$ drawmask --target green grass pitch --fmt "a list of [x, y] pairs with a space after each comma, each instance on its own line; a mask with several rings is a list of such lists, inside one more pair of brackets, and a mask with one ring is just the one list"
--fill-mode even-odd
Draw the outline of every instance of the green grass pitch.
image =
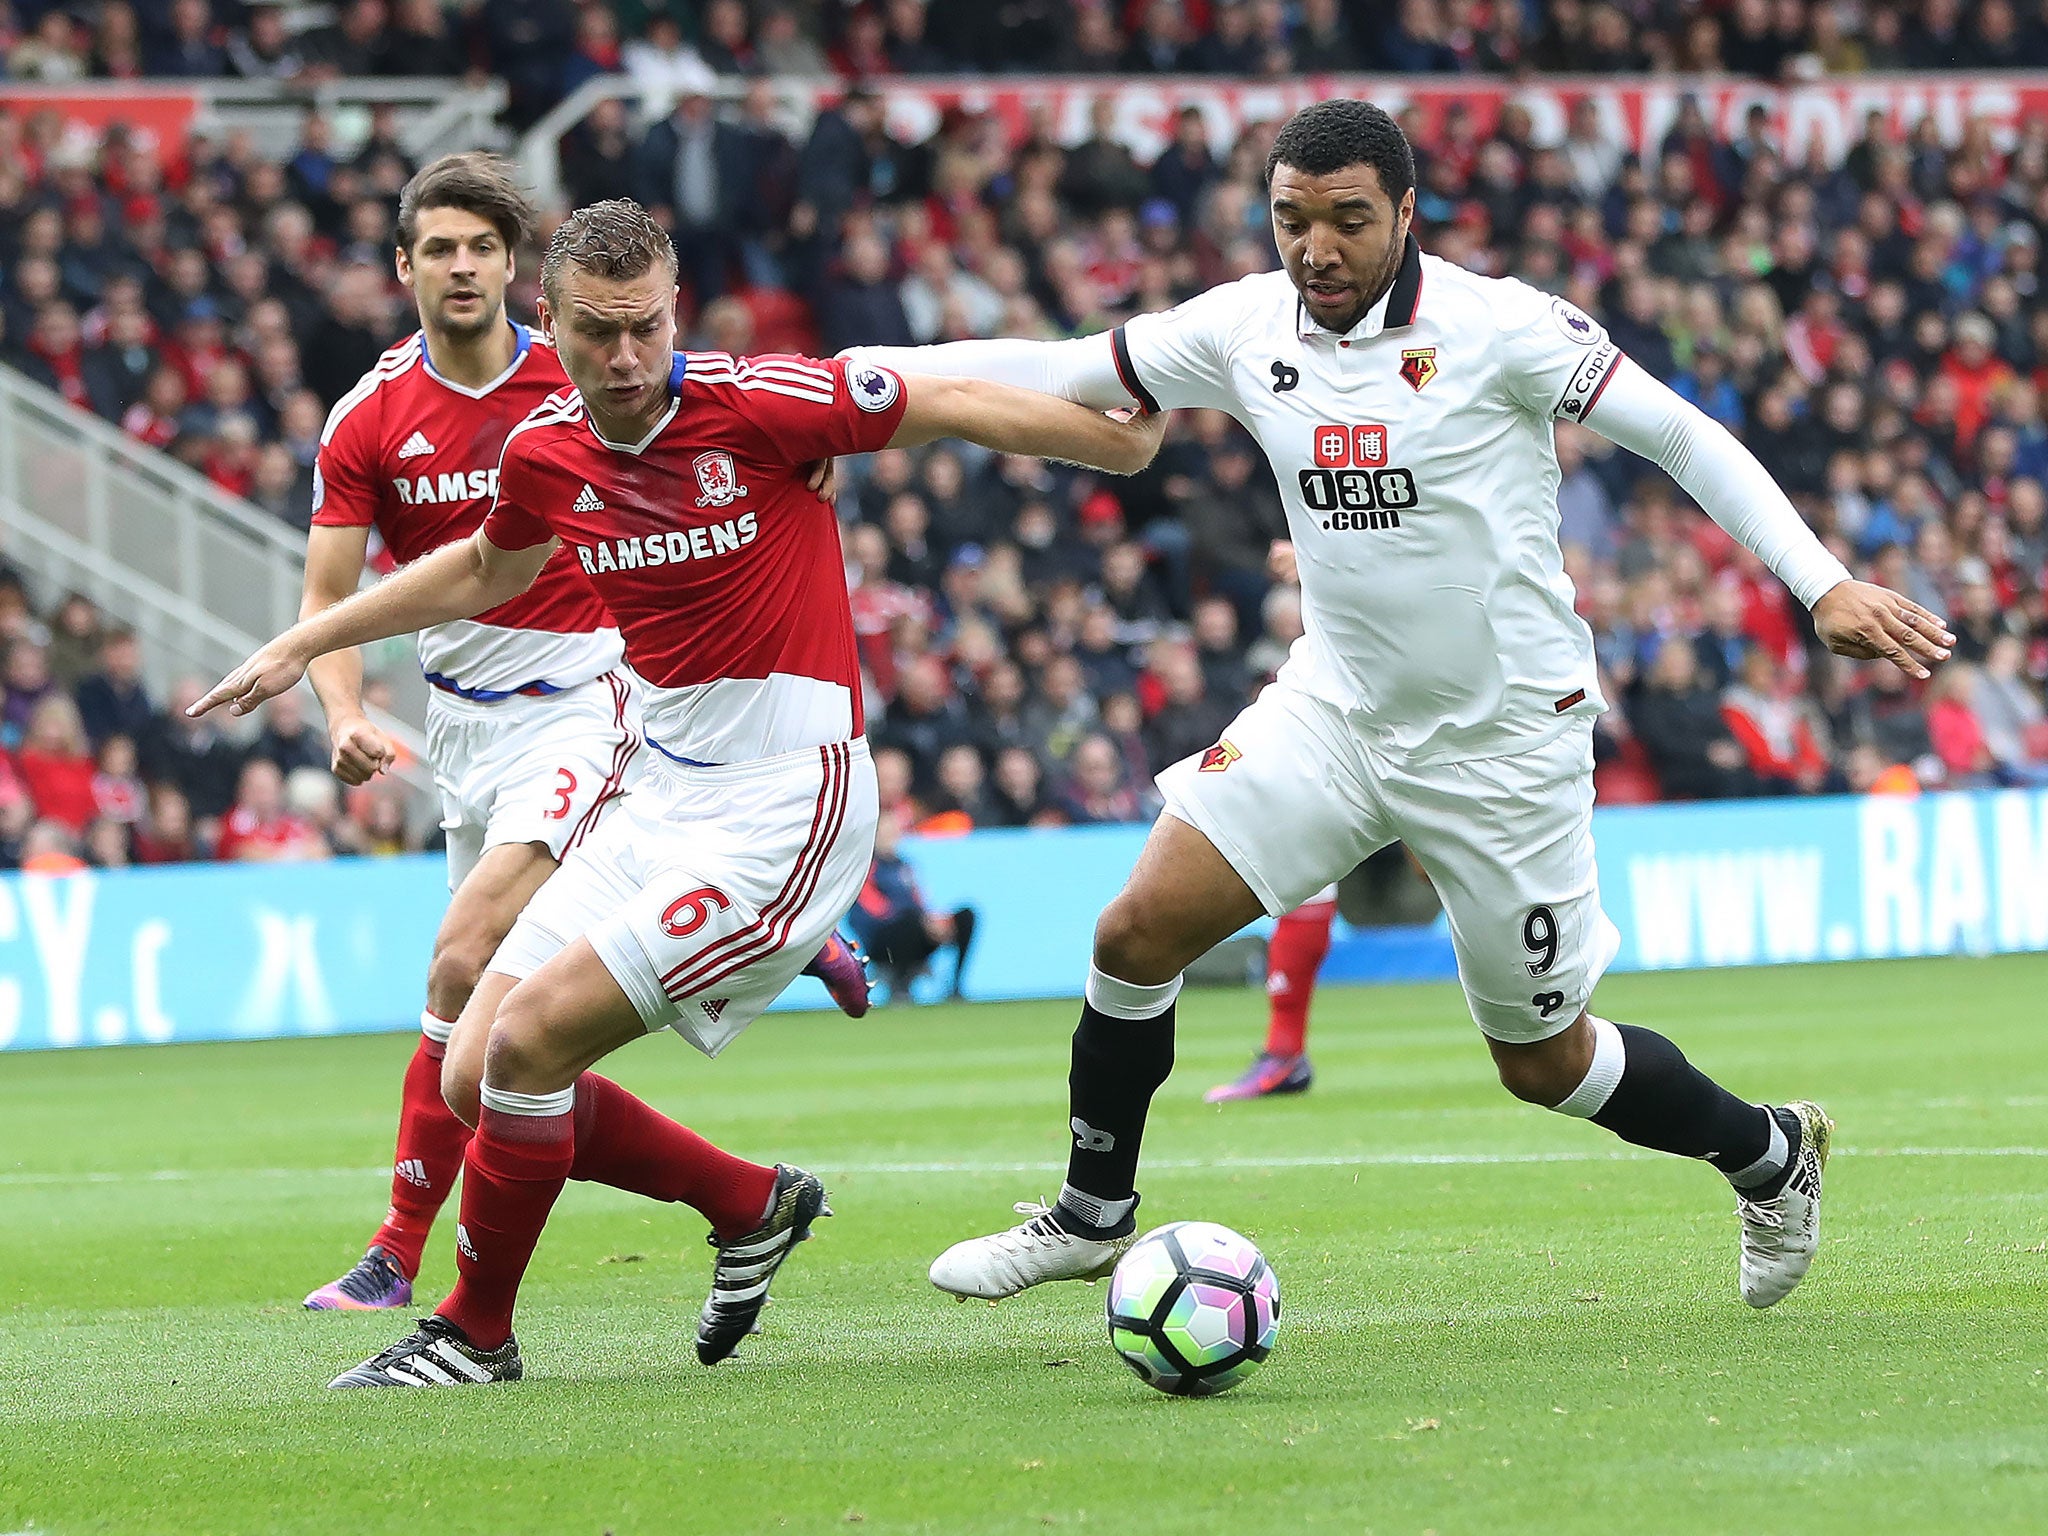
[[[1743, 1533], [2038, 1532], [2048, 1528], [2048, 1096], [2042, 1064], [2048, 956], [1614, 978], [1600, 993], [1604, 1013], [1668, 1029], [1707, 1070], [1752, 1096], [1821, 1098], [1840, 1122], [1821, 1253], [1808, 1285], [1772, 1313], [1752, 1314], [1736, 1297], [1732, 1199], [1708, 1168], [1620, 1151], [1602, 1131], [1509, 1102], [1449, 986], [1327, 990], [1316, 1005], [1316, 1088], [1306, 1098], [1208, 1109], [1200, 1090], [1240, 1067], [1264, 1019], [1256, 993], [1189, 992], [1181, 1007], [1179, 1067], [1154, 1111], [1144, 1222], [1199, 1216], [1234, 1225], [1261, 1243], [1284, 1284], [1277, 1352], [1243, 1389], [1211, 1401], [1168, 1400], [1141, 1386], [1106, 1346], [1102, 1287], [1050, 1286], [996, 1307], [956, 1304], [927, 1286], [925, 1265], [949, 1241], [1008, 1223], [1011, 1201], [1057, 1190], [1071, 1004], [982, 1006], [766, 1019], [714, 1065], [669, 1038], [641, 1043], [611, 1064], [623, 1082], [737, 1150], [826, 1174], [839, 1213], [782, 1273], [764, 1333], [714, 1371], [696, 1365], [690, 1343], [710, 1264], [695, 1215], [572, 1184], [539, 1250], [518, 1318], [530, 1379], [490, 1390], [329, 1394], [324, 1381], [403, 1331], [392, 1315], [303, 1314], [298, 1297], [351, 1261], [380, 1211], [404, 1036], [0, 1057], [0, 1533], [284, 1533], [1046, 1532]], [[422, 1282], [429, 1299], [450, 1282], [452, 1223], [443, 1219]]]

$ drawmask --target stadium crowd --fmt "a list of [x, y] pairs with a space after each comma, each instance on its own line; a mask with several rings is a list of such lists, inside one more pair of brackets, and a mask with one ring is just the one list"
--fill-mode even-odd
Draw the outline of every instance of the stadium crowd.
[[512, 120], [524, 127], [592, 76], [626, 69], [661, 91], [676, 73], [707, 67], [723, 75], [838, 75], [847, 78], [954, 73], [1207, 74], [1254, 78], [1346, 70], [1415, 74], [1726, 72], [1770, 79], [1907, 68], [2003, 69], [2048, 67], [2048, 8], [2021, 0], [1878, 0], [1741, 0], [1649, 6], [1597, 0], [999, 0], [991, 5], [891, 0], [500, 0], [446, 6], [439, 0], [341, 0], [337, 5], [216, 0], [14, 0], [0, 8], [0, 56], [12, 78], [49, 81], [160, 76], [307, 81], [340, 76], [497, 76], [510, 87]]
[[[1512, 105], [1489, 131], [1457, 107], [1431, 132], [1416, 118], [1419, 235], [1436, 255], [1562, 294], [1598, 317], [1629, 354], [1744, 438], [1849, 565], [1950, 616], [1959, 654], [1927, 685], [1821, 654], [1790, 597], [1657, 472], [1570, 423], [1558, 426], [1563, 537], [1612, 708], [1597, 733], [1602, 796], [1626, 801], [2048, 780], [2047, 674], [2048, 316], [2038, 282], [2048, 222], [2048, 122], [2032, 121], [2007, 145], [1978, 122], [1946, 140], [1931, 118], [1898, 135], [1875, 113], [1844, 157], [1774, 140], [1761, 109], [1730, 140], [1692, 103], [1653, 154], [1631, 156], [1588, 107], [1551, 143]], [[839, 67], [912, 69], [977, 57], [972, 28], [999, 14], [1020, 27], [1013, 62], [1037, 61], [1032, 18], [1050, 18], [1047, 60], [1080, 69], [1072, 50], [1100, 32], [1104, 67], [1205, 67], [1241, 25], [1330, 59], [1317, 31], [1367, 14], [1337, 3], [1093, 6], [1026, 0], [924, 13], [912, 0], [844, 13], [828, 36], [811, 8], [707, 0], [681, 36], [660, 6], [573, 12], [579, 37], [597, 15], [629, 42], [601, 55], [606, 70], [670, 47], [669, 106], [643, 119], [605, 102], [564, 144], [568, 199], [638, 195], [675, 231], [691, 343], [739, 353], [990, 335], [1077, 335], [1275, 263], [1260, 187], [1271, 122], [1219, 143], [1195, 110], [1149, 165], [1111, 135], [1106, 107], [1078, 145], [956, 110], [921, 144], [892, 137], [877, 96], [858, 88], [791, 137], [765, 78], [721, 110], [705, 69], [797, 68], [779, 38]], [[883, 794], [894, 824], [929, 831], [1149, 817], [1156, 769], [1211, 742], [1301, 629], [1296, 593], [1267, 575], [1268, 543], [1286, 532], [1276, 488], [1257, 447], [1221, 413], [1184, 413], [1153, 470], [1127, 483], [948, 446], [845, 465], [840, 512]], [[300, 527], [325, 409], [413, 322], [389, 269], [394, 196], [412, 167], [387, 116], [346, 156], [319, 115], [281, 163], [232, 136], [155, 155], [118, 127], [87, 149], [0, 105], [0, 358]], [[133, 644], [77, 598], [37, 616], [14, 585], [0, 590], [0, 861], [65, 846], [98, 861], [400, 847], [406, 815], [395, 793], [338, 796], [304, 712], [286, 704], [253, 745], [198, 732], [139, 693]], [[1718, 19], [1682, 9], [1672, 47], [1724, 46], [1757, 19], [1827, 61], [1835, 44], [1882, 59], [1887, 14], [1909, 57], [1931, 61], [1927, 36], [2010, 30], [2013, 62], [2033, 62], [2044, 20], [1987, 0], [1962, 16], [1940, 0], [1900, 13], [1743, 1]], [[1647, 29], [1605, 4], [1520, 8], [1405, 0], [1396, 30], [1457, 17], [1466, 37], [1516, 37], [1515, 61], [1544, 65], [1559, 27], [1599, 32], [1619, 17], [1631, 69], [1665, 61]], [[961, 40], [936, 36], [940, 11], [978, 14]], [[335, 25], [367, 27], [382, 0], [356, 0]], [[549, 9], [492, 3], [466, 24]], [[174, 0], [172, 18], [225, 14], [202, 0]], [[17, 4], [28, 45], [55, 29]], [[513, 303], [531, 314], [531, 260]], [[1164, 47], [1171, 19], [1201, 35]], [[504, 63], [472, 38], [464, 59]], [[397, 6], [394, 26], [437, 8]]]

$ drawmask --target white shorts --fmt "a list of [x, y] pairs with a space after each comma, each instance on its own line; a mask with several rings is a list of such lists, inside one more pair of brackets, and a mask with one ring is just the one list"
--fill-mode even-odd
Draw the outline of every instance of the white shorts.
[[865, 739], [856, 739], [751, 762], [702, 768], [684, 766], [650, 748], [646, 767], [623, 807], [535, 894], [490, 963], [489, 970], [523, 980], [579, 936], [587, 938], [651, 1031], [667, 1026], [713, 1057], [774, 1001], [812, 958], [858, 896], [870, 870], [878, 811], [875, 775]]
[[642, 758], [639, 692], [631, 676], [622, 669], [548, 696], [517, 696], [484, 704], [432, 689], [426, 723], [430, 763], [441, 798], [450, 890], [457, 889], [486, 850], [507, 843], [540, 842], [557, 862], [586, 840], [622, 801]]
[[1550, 1037], [1573, 1023], [1618, 949], [1619, 935], [1600, 907], [1592, 839], [1591, 720], [1572, 719], [1556, 737], [1526, 752], [1497, 758], [1409, 767], [1385, 757], [1358, 734], [1334, 706], [1278, 682], [1270, 686], [1227, 728], [1221, 746], [1172, 765], [1157, 777], [1166, 811], [1204, 833], [1273, 915], [1284, 914], [1390, 842], [1403, 841], [1434, 883], [1449, 919], [1461, 979], [1473, 1018], [1489, 1037], [1520, 1044]]

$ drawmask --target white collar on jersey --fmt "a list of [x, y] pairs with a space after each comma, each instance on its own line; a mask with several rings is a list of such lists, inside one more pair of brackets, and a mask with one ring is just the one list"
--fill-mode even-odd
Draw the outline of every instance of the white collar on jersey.
[[1297, 297], [1297, 331], [1302, 340], [1325, 338], [1343, 345], [1375, 338], [1388, 330], [1403, 329], [1413, 324], [1417, 316], [1423, 277], [1419, 245], [1412, 233], [1406, 239], [1402, 259], [1391, 287], [1348, 332], [1336, 333], [1313, 321]]
[[686, 371], [686, 354], [675, 352], [669, 382], [671, 400], [668, 408], [641, 439], [631, 444], [616, 442], [605, 437], [598, 429], [587, 407], [582, 414], [592, 434], [600, 444], [612, 450], [638, 456], [653, 442], [675, 417], [681, 405], [681, 387]]
[[472, 388], [449, 379], [435, 369], [424, 331], [417, 332], [422, 365], [427, 375], [443, 386], [467, 398], [480, 399], [488, 396], [518, 371], [533, 344], [533, 335], [527, 327], [513, 321], [512, 328], [515, 333], [515, 347], [511, 363], [501, 374], [483, 386]]

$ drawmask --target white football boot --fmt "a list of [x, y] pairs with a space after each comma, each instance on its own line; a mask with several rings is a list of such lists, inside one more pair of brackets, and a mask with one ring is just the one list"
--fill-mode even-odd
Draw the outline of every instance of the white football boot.
[[1007, 1231], [957, 1243], [936, 1259], [929, 1270], [932, 1284], [964, 1301], [970, 1297], [994, 1300], [1008, 1298], [1034, 1285], [1053, 1280], [1092, 1280], [1106, 1277], [1137, 1238], [1135, 1218], [1127, 1218], [1128, 1229], [1098, 1240], [1064, 1230], [1052, 1206], [1021, 1201], [1013, 1208], [1028, 1219]]
[[1790, 1176], [1779, 1194], [1770, 1200], [1752, 1201], [1738, 1194], [1737, 1209], [1741, 1224], [1740, 1287], [1743, 1298], [1752, 1308], [1769, 1308], [1789, 1295], [1805, 1277], [1818, 1247], [1822, 1180], [1835, 1124], [1817, 1104], [1797, 1100], [1785, 1106], [1800, 1120], [1801, 1139]]

